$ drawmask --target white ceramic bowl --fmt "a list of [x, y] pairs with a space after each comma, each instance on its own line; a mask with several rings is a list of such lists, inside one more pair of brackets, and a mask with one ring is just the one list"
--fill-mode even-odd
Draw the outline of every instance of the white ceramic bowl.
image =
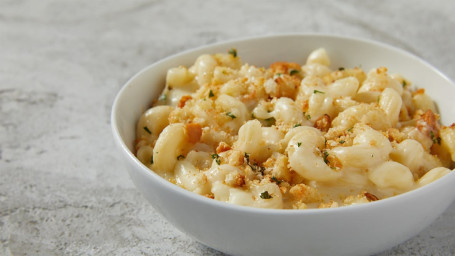
[[179, 229], [204, 244], [226, 253], [236, 255], [362, 255], [377, 253], [392, 247], [414, 236], [436, 219], [455, 199], [455, 173], [453, 172], [427, 186], [395, 197], [360, 205], [330, 209], [288, 210], [259, 209], [233, 205], [206, 198], [185, 190], [166, 181], [139, 162], [132, 152], [135, 135], [135, 126], [141, 113], [151, 104], [153, 98], [157, 97], [163, 88], [167, 69], [180, 65], [191, 65], [200, 54], [225, 52], [229, 49], [235, 47], [243, 61], [258, 66], [267, 66], [275, 61], [291, 61], [303, 63], [310, 52], [318, 47], [324, 47], [328, 52], [333, 68], [361, 66], [364, 70], [380, 66], [386, 66], [390, 72], [402, 74], [419, 87], [426, 88], [427, 93], [437, 101], [442, 117], [442, 123], [447, 125], [454, 121], [455, 109], [452, 99], [455, 94], [455, 84], [424, 61], [404, 51], [376, 42], [330, 35], [279, 35], [233, 41], [206, 46], [175, 55], [148, 66], [128, 81], [118, 94], [113, 105], [111, 120], [115, 141], [127, 163], [130, 176], [139, 190], [161, 214]]

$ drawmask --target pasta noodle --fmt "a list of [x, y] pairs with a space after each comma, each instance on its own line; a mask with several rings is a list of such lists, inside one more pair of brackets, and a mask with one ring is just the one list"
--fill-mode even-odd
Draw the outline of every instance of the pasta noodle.
[[455, 165], [455, 124], [444, 126], [440, 124], [435, 104], [423, 89], [418, 89], [400, 74], [389, 74], [387, 67], [378, 67], [366, 72], [358, 67], [333, 69], [328, 53], [322, 47], [310, 53], [305, 63], [276, 62], [267, 67], [257, 67], [243, 62], [234, 48], [225, 53], [201, 55], [191, 67], [178, 66], [168, 70], [165, 87], [161, 95], [139, 119], [136, 132], [136, 156], [146, 166], [167, 180], [190, 191], [212, 199], [239, 205], [264, 208], [291, 209], [325, 208], [367, 203], [404, 193], [430, 183], [450, 173]]

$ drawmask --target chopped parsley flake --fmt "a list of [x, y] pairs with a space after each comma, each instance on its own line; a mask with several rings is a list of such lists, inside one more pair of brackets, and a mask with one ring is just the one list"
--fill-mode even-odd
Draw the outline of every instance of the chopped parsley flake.
[[159, 101], [166, 101], [167, 99], [167, 95], [166, 94], [162, 94], [159, 98]]
[[299, 143], [298, 141], [297, 146], [300, 147], [302, 143], [300, 141]]
[[343, 67], [339, 67], [338, 70], [341, 71], [342, 71], [346, 69]]
[[245, 160], [246, 158], [247, 165], [248, 165], [254, 170], [255, 170], [255, 166], [250, 164], [250, 161], [249, 154], [245, 152], [244, 155]]
[[340, 140], [339, 142], [340, 144], [344, 144], [345, 142], [345, 140]]
[[230, 112], [228, 112], [225, 114], [233, 119], [237, 118], [236, 117], [235, 115]]
[[290, 70], [290, 74], [291, 76], [299, 73], [299, 71], [295, 69], [291, 69], [293, 70]]
[[215, 162], [218, 164], [216, 165], [220, 165], [221, 161], [219, 157], [221, 157], [219, 155], [215, 153], [216, 154], [212, 154], [211, 157], [213, 159], [215, 159]]
[[353, 128], [352, 126], [351, 128], [347, 129], [348, 132], [351, 132]]
[[212, 90], [210, 90], [209, 93], [209, 98], [212, 97], [214, 97], [215, 96]]
[[146, 126], [143, 127], [146, 132], [150, 134], [152, 134], [148, 127]]
[[435, 144], [441, 145], [441, 139], [440, 137], [436, 137], [433, 132], [434, 131], [430, 131], [430, 135], [434, 145]]
[[277, 182], [275, 183], [279, 185], [282, 181], [277, 179], [275, 176], [272, 176], [271, 180], [275, 182]]
[[406, 80], [403, 80], [402, 82], [402, 86], [403, 88], [406, 87], [407, 83]]
[[314, 90], [313, 93], [315, 94], [319, 93], [324, 94], [325, 92], [317, 90]]
[[294, 129], [296, 127], [302, 126], [300, 125], [302, 124], [298, 123], [294, 125]]
[[264, 174], [265, 168], [266, 167], [260, 166], [256, 163], [253, 163], [253, 165], [250, 161], [249, 154], [245, 152], [244, 155], [245, 158], [248, 166], [250, 166], [250, 168], [254, 171], [258, 171], [262, 173], [260, 174]]
[[329, 155], [327, 151], [323, 151], [323, 159], [326, 164], [329, 164], [329, 160], [327, 159]]
[[265, 172], [266, 168], [262, 166], [258, 166], [259, 170], [260, 171], [263, 176], [264, 174], [264, 170]]
[[235, 58], [237, 57], [237, 50], [235, 48], [231, 48], [228, 52], [230, 54]]
[[261, 193], [260, 196], [262, 199], [270, 199], [273, 197], [267, 192], [269, 191], [265, 191]]

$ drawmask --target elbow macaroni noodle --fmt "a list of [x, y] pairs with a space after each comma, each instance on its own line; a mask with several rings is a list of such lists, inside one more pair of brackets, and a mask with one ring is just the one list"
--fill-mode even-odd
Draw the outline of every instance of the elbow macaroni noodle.
[[455, 161], [455, 124], [444, 126], [439, 124], [435, 104], [423, 89], [418, 89], [400, 75], [388, 73], [387, 67], [378, 67], [366, 73], [358, 67], [332, 69], [327, 52], [322, 48], [313, 51], [303, 65], [289, 62], [275, 62], [268, 69], [243, 63], [234, 48], [225, 54], [202, 54], [191, 67], [176, 67], [168, 70], [165, 89], [150, 109], [144, 112], [137, 123], [136, 157], [145, 165], [167, 180], [188, 190], [210, 198], [234, 204], [264, 208], [293, 209], [324, 208], [366, 203], [400, 194], [427, 184], [451, 172]]

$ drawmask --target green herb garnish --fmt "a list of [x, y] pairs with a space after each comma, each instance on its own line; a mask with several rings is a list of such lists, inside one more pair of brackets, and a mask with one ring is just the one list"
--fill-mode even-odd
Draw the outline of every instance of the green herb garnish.
[[329, 162], [329, 160], [327, 159], [329, 155], [327, 151], [323, 151], [323, 159], [326, 164], [330, 163]]
[[295, 124], [293, 127], [295, 128], [301, 126], [301, 124], [299, 123]]
[[276, 182], [277, 186], [278, 185], [283, 181], [277, 179], [275, 176], [272, 176], [271, 180], [275, 182]]
[[152, 133], [147, 126], [144, 126], [143, 128], [147, 133], [152, 134]]
[[220, 161], [221, 162], [219, 157], [221, 157], [219, 155], [215, 153], [216, 154], [212, 154], [211, 157], [211, 158], [216, 160], [214, 161], [219, 165], [220, 165]]
[[209, 98], [212, 97], [214, 97], [215, 96], [212, 90], [210, 90], [209, 93]]
[[158, 100], [161, 101], [166, 101], [167, 99], [167, 95], [166, 94], [162, 94], [159, 98]]
[[264, 170], [265, 172], [266, 168], [262, 166], [257, 166], [257, 164], [255, 164], [261, 173], [263, 176], [264, 174]]
[[250, 166], [250, 168], [254, 171], [258, 171], [262, 173], [260, 174], [264, 174], [265, 168], [266, 167], [260, 166], [256, 163], [252, 163], [250, 162], [250, 158], [249, 154], [245, 152], [244, 155], [245, 158], [248, 166]]
[[225, 114], [233, 119], [237, 118], [236, 117], [235, 115], [230, 112], [228, 112]]
[[311, 118], [311, 116], [306, 114], [306, 112], [303, 112], [304, 117], [308, 120], [312, 119]]
[[261, 193], [260, 196], [262, 199], [270, 199], [273, 197], [267, 192], [269, 191], [265, 191]]
[[302, 143], [300, 141], [299, 143], [298, 141], [297, 146], [300, 147]]
[[295, 69], [291, 69], [293, 70], [290, 70], [290, 74], [291, 76], [299, 73], [299, 71]]
[[325, 92], [317, 90], [314, 90], [313, 93], [315, 94], [319, 93], [324, 94]]
[[235, 58], [237, 57], [237, 50], [235, 48], [231, 48], [228, 52], [230, 54]]
[[339, 142], [340, 144], [344, 144], [345, 142], [345, 140], [340, 140]]
[[341, 71], [342, 71], [346, 69], [343, 67], [339, 67], [338, 70]]
[[245, 152], [244, 155], [244, 159], [245, 157], [248, 166], [249, 166], [254, 170], [255, 170], [255, 166], [250, 164], [250, 161], [249, 154]]
[[433, 142], [433, 144], [437, 144], [440, 145], [441, 143], [441, 139], [440, 137], [436, 137], [433, 132], [434, 131], [430, 131], [430, 135]]

